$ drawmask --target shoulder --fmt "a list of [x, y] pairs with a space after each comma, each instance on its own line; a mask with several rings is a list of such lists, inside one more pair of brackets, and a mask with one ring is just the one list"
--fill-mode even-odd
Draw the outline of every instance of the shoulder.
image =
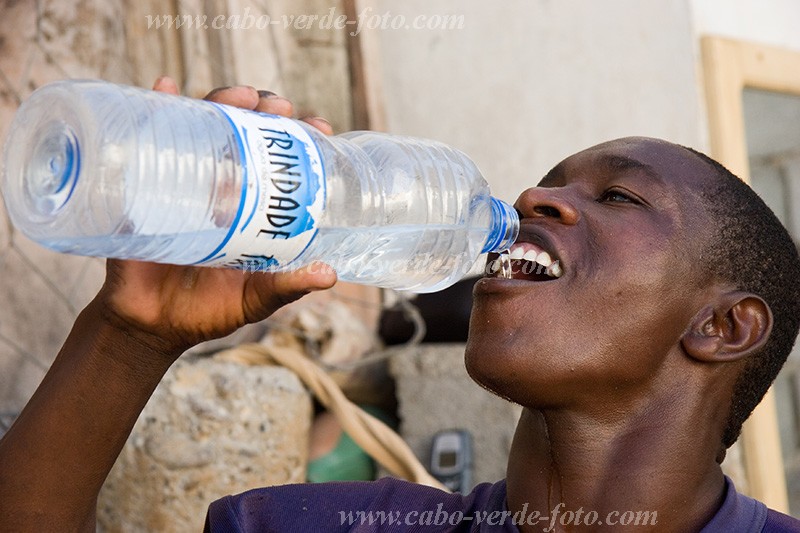
[[453, 494], [430, 487], [391, 478], [385, 478], [375, 482], [336, 482], [316, 484], [297, 484], [262, 488], [223, 498], [210, 505], [207, 520], [206, 531], [279, 531], [283, 530], [304, 531], [348, 531], [364, 520], [371, 522], [380, 521], [401, 524], [411, 521], [416, 523], [427, 518], [427, 512], [438, 512], [462, 517], [473, 512], [505, 505], [505, 482], [480, 484], [469, 495]]
[[768, 508], [766, 521], [762, 530], [762, 533], [796, 533], [800, 532], [800, 520], [794, 518], [790, 516]]
[[725, 476], [725, 490], [723, 503], [711, 521], [702, 529], [701, 533], [752, 533], [756, 532], [767, 533], [800, 533], [800, 521], [789, 516], [767, 508], [766, 504], [737, 492], [732, 481]]

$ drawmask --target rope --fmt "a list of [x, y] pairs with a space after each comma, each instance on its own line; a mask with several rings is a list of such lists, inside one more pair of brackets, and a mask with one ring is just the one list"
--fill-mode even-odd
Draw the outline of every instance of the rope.
[[388, 426], [347, 399], [341, 389], [325, 371], [305, 356], [301, 347], [293, 338], [287, 341], [297, 343], [296, 347], [271, 344], [269, 348], [258, 344], [246, 344], [218, 353], [215, 358], [251, 365], [276, 363], [294, 372], [324, 406], [333, 413], [346, 433], [370, 456], [394, 475], [410, 481], [448, 491], [444, 485], [428, 473], [402, 438]]

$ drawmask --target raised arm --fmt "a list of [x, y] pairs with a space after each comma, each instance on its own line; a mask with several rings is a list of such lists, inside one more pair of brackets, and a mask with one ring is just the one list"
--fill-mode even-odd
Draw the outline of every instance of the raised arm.
[[[229, 334], [246, 323], [262, 320], [283, 305], [311, 291], [329, 288], [337, 279], [330, 269], [302, 269], [294, 272], [271, 274], [109, 260], [105, 284], [94, 300], [83, 310], [48, 373], [11, 429], [0, 442], [0, 531], [94, 531], [96, 500], [101, 487], [144, 405], [169, 366], [188, 348], [200, 342]], [[246, 87], [235, 87], [212, 91], [207, 98], [222, 103], [279, 114], [291, 115], [290, 101]], [[156, 82], [155, 90], [177, 93], [175, 83], [167, 77]], [[328, 123], [311, 120], [312, 124], [330, 134]]]

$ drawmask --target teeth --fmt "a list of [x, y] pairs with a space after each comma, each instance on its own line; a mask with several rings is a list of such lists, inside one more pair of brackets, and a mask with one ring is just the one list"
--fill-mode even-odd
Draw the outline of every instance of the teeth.
[[524, 246], [515, 246], [507, 253], [501, 254], [498, 259], [492, 262], [488, 267], [492, 273], [497, 273], [501, 276], [508, 277], [504, 271], [508, 269], [511, 265], [510, 261], [515, 260], [517, 261], [522, 260], [540, 265], [535, 268], [537, 272], [543, 271], [551, 277], [558, 278], [562, 276], [563, 270], [558, 260], [554, 261], [551, 256], [547, 252], [529, 248], [526, 252]]
[[513, 260], [518, 260], [523, 258], [524, 254], [524, 250], [520, 247], [513, 249], [510, 254], [510, 259]]
[[550, 256], [547, 252], [542, 252], [536, 257], [535, 261], [541, 265], [545, 267], [549, 267], [553, 262], [551, 257]]

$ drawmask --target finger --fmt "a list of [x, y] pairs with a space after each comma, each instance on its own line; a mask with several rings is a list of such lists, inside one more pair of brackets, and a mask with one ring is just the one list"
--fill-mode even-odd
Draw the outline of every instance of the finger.
[[298, 270], [289, 272], [279, 272], [274, 274], [256, 273], [249, 279], [244, 302], [246, 320], [250, 322], [262, 320], [284, 305], [296, 300], [309, 293], [330, 288], [336, 283], [337, 277], [335, 271], [329, 266], [318, 261]]
[[287, 117], [291, 117], [293, 113], [293, 105], [291, 101], [270, 91], [265, 91], [258, 91], [259, 99], [257, 107], [255, 109], [258, 111]]
[[333, 135], [333, 128], [331, 124], [325, 119], [321, 117], [308, 117], [300, 119], [316, 128], [326, 135]]
[[178, 86], [174, 79], [168, 76], [160, 76], [155, 82], [153, 86], [153, 90], [161, 92], [177, 95], [179, 94]]
[[215, 89], [208, 93], [204, 99], [215, 102], [243, 108], [248, 109], [255, 109], [259, 101], [258, 93], [253, 87], [247, 86], [235, 86], [233, 87], [224, 87]]

